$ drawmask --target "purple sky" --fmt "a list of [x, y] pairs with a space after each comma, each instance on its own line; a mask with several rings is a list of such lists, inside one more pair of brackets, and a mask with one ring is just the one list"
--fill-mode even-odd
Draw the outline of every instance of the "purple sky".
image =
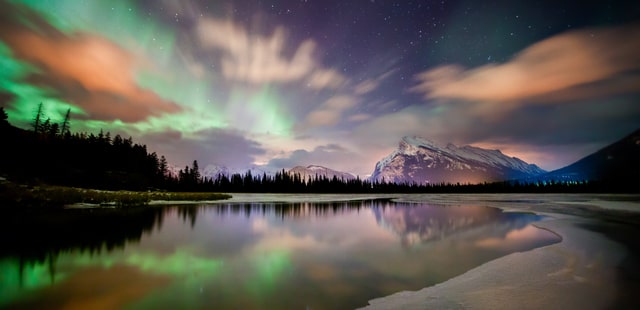
[[201, 167], [216, 165], [239, 169], [258, 164], [272, 170], [315, 164], [364, 176], [371, 173], [376, 162], [393, 150], [404, 135], [416, 135], [439, 142], [494, 148], [550, 170], [572, 163], [640, 127], [640, 3], [632, 1], [381, 1], [168, 1], [0, 1], [0, 67], [0, 105], [6, 108], [11, 123], [27, 128], [39, 102], [44, 102], [46, 116], [59, 122], [68, 108], [72, 108], [72, 131], [107, 131], [133, 137], [180, 167], [198, 159]]

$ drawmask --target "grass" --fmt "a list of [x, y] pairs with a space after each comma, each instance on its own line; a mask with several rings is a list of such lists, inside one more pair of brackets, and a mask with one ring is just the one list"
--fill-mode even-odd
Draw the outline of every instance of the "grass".
[[100, 205], [111, 205], [120, 207], [146, 205], [153, 200], [174, 201], [204, 201], [219, 200], [231, 198], [229, 194], [201, 192], [147, 192], [125, 191], [110, 191], [86, 189], [58, 186], [36, 186], [32, 187], [5, 182], [0, 185], [0, 206], [56, 207], [63, 207], [67, 205], [82, 203]]

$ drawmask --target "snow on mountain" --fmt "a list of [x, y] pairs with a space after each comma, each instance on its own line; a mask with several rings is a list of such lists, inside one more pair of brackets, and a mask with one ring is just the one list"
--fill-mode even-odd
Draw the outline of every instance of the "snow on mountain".
[[214, 165], [210, 164], [205, 167], [201, 172], [201, 176], [208, 178], [215, 179], [220, 175], [222, 175], [229, 176], [231, 173], [230, 169], [224, 166]]
[[[200, 169], [200, 175], [203, 177], [214, 179], [218, 178], [219, 175], [223, 175], [228, 177], [234, 174], [240, 174], [244, 176], [249, 170], [253, 176], [261, 176], [264, 174], [271, 176], [276, 173], [267, 169], [262, 166], [254, 165], [244, 168], [240, 169], [231, 169], [225, 166], [210, 164], [205, 167]], [[179, 171], [185, 169], [185, 167], [177, 167], [172, 164], [168, 165], [168, 170], [171, 175], [175, 177], [179, 176]]]
[[170, 176], [175, 177], [179, 176], [179, 171], [185, 168], [183, 167], [178, 167], [172, 164], [168, 164], [167, 167], [167, 171]]
[[[252, 176], [261, 176], [265, 174], [269, 176], [275, 175], [275, 172], [265, 168], [264, 166], [252, 165], [244, 168], [238, 169], [231, 169], [223, 166], [209, 165], [204, 171], [202, 175], [213, 179], [217, 178], [220, 174], [228, 176], [235, 174], [239, 174], [243, 176], [250, 172]], [[207, 171], [208, 167], [212, 168]]]
[[436, 143], [420, 137], [403, 137], [397, 149], [377, 163], [370, 179], [375, 180], [383, 180], [400, 183], [404, 182], [424, 184], [429, 183], [475, 183], [496, 181], [535, 176], [546, 172], [537, 166], [523, 161], [515, 157], [510, 157], [497, 150], [489, 150], [471, 146], [458, 147], [450, 143], [446, 146], [441, 146]]
[[337, 171], [326, 167], [315, 165], [310, 165], [306, 167], [301, 166], [297, 166], [288, 170], [289, 175], [299, 174], [303, 180], [314, 179], [316, 176], [321, 177], [325, 177], [331, 180], [335, 175], [338, 179], [351, 180], [357, 178], [354, 175], [346, 172]]
[[251, 166], [236, 171], [236, 173], [239, 173], [243, 175], [250, 171], [252, 176], [261, 176], [265, 174], [268, 176], [272, 176], [276, 174], [276, 172], [269, 169], [264, 166], [255, 165], [251, 165]]
[[401, 207], [389, 208], [371, 208], [378, 225], [396, 234], [400, 239], [403, 247], [412, 247], [422, 245], [429, 242], [446, 238], [453, 235], [465, 234], [466, 238], [474, 236], [480, 237], [486, 234], [504, 237], [510, 230], [521, 229], [527, 225], [531, 219], [526, 219], [522, 217], [514, 217], [498, 209], [479, 206], [469, 206], [465, 208], [445, 208], [432, 206], [424, 208]]

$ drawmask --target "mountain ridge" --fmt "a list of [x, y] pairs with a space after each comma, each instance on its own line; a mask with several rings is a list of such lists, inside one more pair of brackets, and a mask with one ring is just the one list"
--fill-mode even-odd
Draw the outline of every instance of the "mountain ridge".
[[296, 166], [292, 168], [287, 171], [290, 175], [299, 174], [303, 180], [307, 180], [309, 178], [321, 177], [325, 177], [331, 179], [335, 176], [339, 180], [344, 180], [346, 181], [356, 179], [356, 176], [350, 173], [336, 170], [322, 166], [318, 165], [309, 165], [305, 167], [303, 166]]
[[451, 143], [444, 146], [427, 139], [417, 136], [406, 136], [401, 139], [398, 148], [377, 163], [371, 176], [372, 180], [400, 183], [434, 184], [441, 183], [477, 183], [499, 181], [524, 177], [529, 177], [545, 173], [546, 171], [533, 164], [527, 163], [516, 157], [510, 157], [504, 154], [499, 150], [489, 150], [468, 145], [458, 147]]
[[586, 180], [609, 181], [617, 183], [638, 183], [640, 179], [640, 128], [630, 134], [602, 148], [595, 152], [584, 157], [569, 165], [559, 169], [554, 170], [540, 177], [544, 180], [569, 181], [581, 181]]

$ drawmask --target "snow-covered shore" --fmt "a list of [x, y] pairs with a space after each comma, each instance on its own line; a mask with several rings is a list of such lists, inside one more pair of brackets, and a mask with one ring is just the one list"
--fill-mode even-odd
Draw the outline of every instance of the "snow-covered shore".
[[[489, 262], [442, 283], [416, 291], [407, 291], [371, 300], [365, 309], [593, 309], [616, 308], [627, 303], [619, 297], [629, 290], [628, 284], [619, 280], [620, 264], [630, 253], [628, 247], [610, 237], [617, 225], [635, 225], [640, 211], [640, 196], [626, 195], [412, 195], [399, 198], [403, 201], [425, 201], [456, 205], [474, 204], [498, 207], [508, 211], [534, 212], [550, 216], [536, 226], [555, 232], [563, 238], [562, 242], [522, 253], [514, 253]], [[609, 233], [595, 232], [584, 227], [603, 224], [602, 218], [615, 219], [616, 224], [608, 223]]]

